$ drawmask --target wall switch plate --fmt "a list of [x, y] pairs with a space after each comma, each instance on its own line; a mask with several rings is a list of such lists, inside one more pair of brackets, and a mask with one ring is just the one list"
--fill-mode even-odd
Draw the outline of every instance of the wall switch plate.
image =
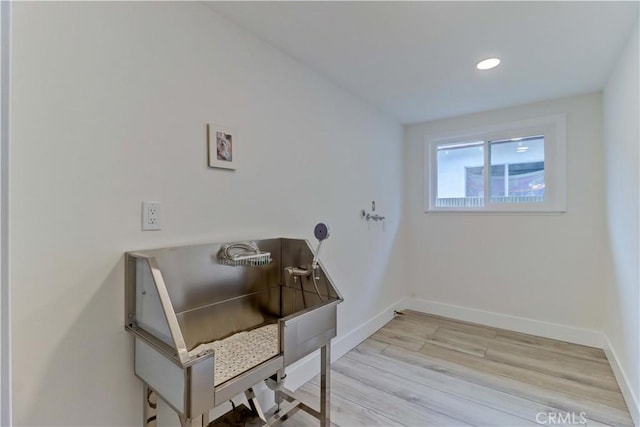
[[142, 201], [142, 231], [157, 230], [161, 230], [161, 213], [160, 202], [150, 201]]

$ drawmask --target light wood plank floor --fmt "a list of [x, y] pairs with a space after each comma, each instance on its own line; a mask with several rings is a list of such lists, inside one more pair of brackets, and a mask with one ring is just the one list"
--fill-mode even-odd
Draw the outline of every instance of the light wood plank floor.
[[[578, 425], [598, 426], [634, 426], [609, 364], [602, 350], [514, 332], [407, 311], [405, 315], [398, 316], [353, 350], [332, 364], [331, 381], [332, 423], [339, 427], [362, 426], [500, 426], [559, 425], [549, 421], [553, 417]], [[295, 392], [301, 399], [313, 407], [318, 407], [319, 379], [315, 378]], [[285, 426], [317, 426], [317, 420], [300, 411], [284, 422]]]

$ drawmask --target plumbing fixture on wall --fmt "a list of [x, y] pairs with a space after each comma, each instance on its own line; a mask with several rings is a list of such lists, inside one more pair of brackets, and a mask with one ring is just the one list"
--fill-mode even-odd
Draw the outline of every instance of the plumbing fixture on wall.
[[386, 219], [387, 218], [374, 213], [368, 212], [367, 212], [363, 210], [362, 212], [362, 216], [366, 221], [370, 221], [372, 220], [375, 222], [382, 221]]
[[[385, 217], [375, 213], [376, 208], [375, 203], [375, 201], [372, 201], [371, 208], [371, 212], [367, 212], [364, 208], [361, 212], [361, 217], [368, 222], [371, 221], [377, 222], [379, 221], [383, 221], [387, 218]], [[383, 224], [384, 226], [384, 221]]]

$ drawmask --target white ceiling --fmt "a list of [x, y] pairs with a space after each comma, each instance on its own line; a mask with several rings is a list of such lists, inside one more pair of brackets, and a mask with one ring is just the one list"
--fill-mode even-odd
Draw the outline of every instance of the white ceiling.
[[[349, 91], [405, 123], [419, 122], [569, 95], [592, 92], [602, 89], [614, 62], [638, 19], [638, 2], [591, 2], [269, 2], [209, 2], [209, 6], [251, 32], [316, 70]], [[491, 56], [502, 58], [502, 64], [494, 70], [480, 72], [474, 67], [478, 61]]]

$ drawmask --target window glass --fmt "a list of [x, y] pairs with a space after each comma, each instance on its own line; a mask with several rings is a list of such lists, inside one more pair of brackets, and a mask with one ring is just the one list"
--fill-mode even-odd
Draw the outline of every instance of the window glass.
[[484, 162], [484, 152], [483, 141], [470, 143], [437, 147], [437, 188], [436, 207], [482, 207], [484, 203], [484, 175], [482, 166]]
[[490, 203], [542, 203], [545, 199], [544, 136], [533, 136], [531, 137], [497, 141], [490, 141], [490, 162], [491, 166]]

